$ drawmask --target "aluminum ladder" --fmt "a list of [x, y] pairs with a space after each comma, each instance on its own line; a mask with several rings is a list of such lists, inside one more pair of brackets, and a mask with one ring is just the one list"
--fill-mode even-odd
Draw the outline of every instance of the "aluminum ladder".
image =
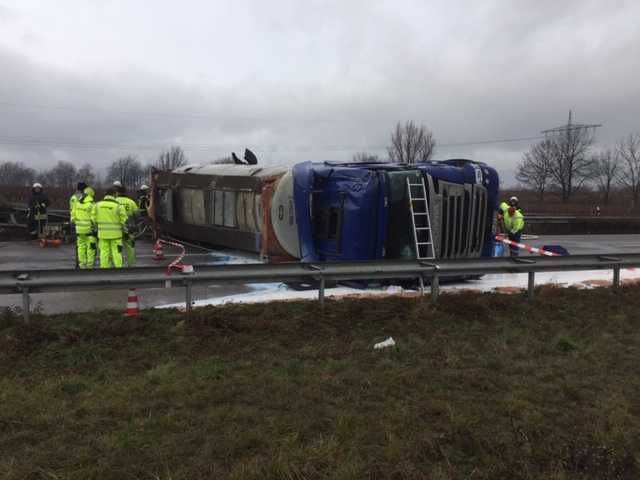
[[408, 177], [406, 180], [415, 246], [416, 258], [420, 260], [427, 259], [435, 259], [435, 251], [433, 241], [429, 210], [424, 179], [420, 177], [420, 182], [413, 182]]

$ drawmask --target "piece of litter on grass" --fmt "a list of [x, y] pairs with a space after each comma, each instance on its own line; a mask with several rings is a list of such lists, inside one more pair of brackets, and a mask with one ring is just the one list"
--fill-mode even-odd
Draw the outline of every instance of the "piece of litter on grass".
[[376, 349], [380, 349], [389, 347], [397, 345], [396, 344], [396, 343], [392, 337], [388, 337], [385, 341], [381, 342], [375, 344], [373, 348]]

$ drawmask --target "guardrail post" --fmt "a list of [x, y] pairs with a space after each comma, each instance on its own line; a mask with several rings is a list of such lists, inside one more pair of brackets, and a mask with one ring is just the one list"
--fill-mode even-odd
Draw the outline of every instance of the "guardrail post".
[[437, 265], [434, 269], [430, 287], [431, 298], [431, 302], [435, 304], [437, 302], [439, 294], [439, 284], [438, 267]]
[[190, 313], [192, 309], [192, 285], [190, 281], [185, 281], [185, 301], [186, 313]]
[[530, 271], [529, 273], [528, 271], [528, 286], [527, 295], [528, 299], [533, 299], [534, 295], [535, 281], [535, 273], [534, 271]]
[[615, 289], [619, 288], [620, 284], [620, 267], [614, 265], [613, 270], [613, 288]]
[[325, 301], [325, 279], [323, 275], [320, 276], [320, 281], [318, 293], [321, 309], [324, 309]]
[[29, 287], [22, 287], [22, 307], [24, 322], [29, 325], [30, 322], [30, 304]]
[[419, 283], [420, 293], [423, 297], [425, 293], [424, 281], [424, 277], [422, 273], [421, 273], [419, 277]]

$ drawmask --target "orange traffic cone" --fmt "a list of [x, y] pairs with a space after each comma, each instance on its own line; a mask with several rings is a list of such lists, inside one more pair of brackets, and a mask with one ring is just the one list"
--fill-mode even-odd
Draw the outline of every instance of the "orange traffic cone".
[[128, 297], [126, 309], [124, 313], [124, 317], [137, 317], [140, 313], [137, 294], [135, 288], [131, 288], [128, 292]]

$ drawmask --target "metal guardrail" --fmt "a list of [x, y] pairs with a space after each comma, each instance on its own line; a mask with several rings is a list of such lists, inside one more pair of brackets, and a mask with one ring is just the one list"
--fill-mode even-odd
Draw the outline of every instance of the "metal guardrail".
[[197, 284], [234, 283], [267, 283], [275, 281], [284, 282], [317, 283], [320, 304], [324, 308], [325, 286], [327, 281], [365, 280], [384, 279], [417, 279], [420, 283], [420, 290], [424, 293], [425, 279], [429, 283], [432, 302], [437, 302], [440, 279], [448, 277], [461, 277], [497, 273], [528, 273], [528, 297], [533, 298], [536, 272], [608, 269], [613, 271], [613, 285], [616, 289], [620, 283], [620, 269], [640, 267], [640, 254], [614, 253], [605, 255], [581, 255], [557, 257], [512, 257], [419, 261], [390, 261], [304, 264], [300, 263], [226, 265], [195, 265], [192, 274], [175, 273], [168, 275], [165, 267], [143, 267], [124, 269], [92, 270], [77, 270], [73, 269], [0, 271], [0, 294], [21, 294], [24, 319], [29, 322], [30, 300], [29, 294], [33, 293], [75, 290], [95, 290], [135, 288], [185, 288], [185, 307], [190, 311], [192, 304], [192, 286]]

